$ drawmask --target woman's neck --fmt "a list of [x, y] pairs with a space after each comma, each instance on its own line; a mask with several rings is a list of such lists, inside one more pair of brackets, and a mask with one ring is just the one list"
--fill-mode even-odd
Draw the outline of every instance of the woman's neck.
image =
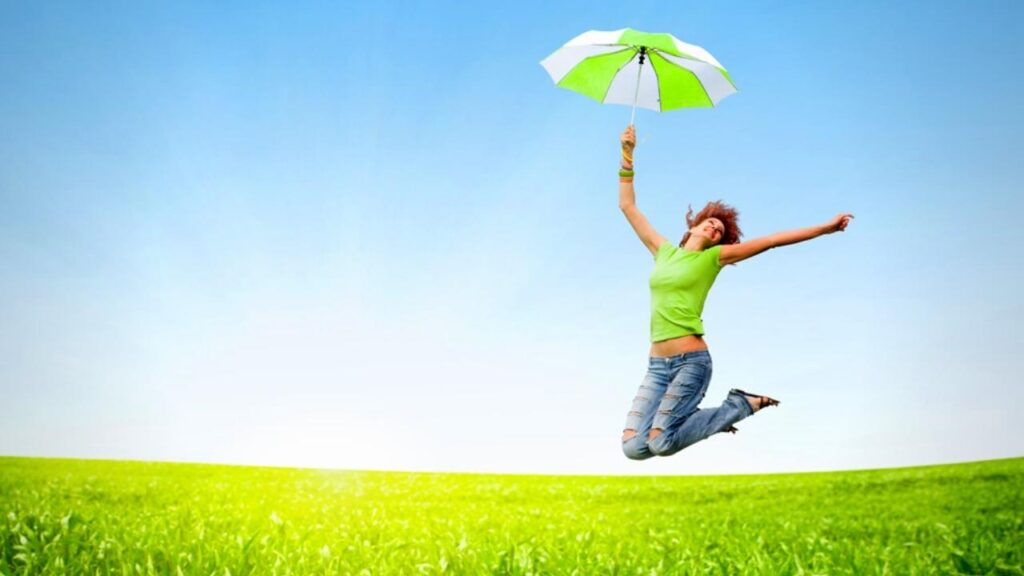
[[689, 251], [702, 251], [705, 249], [704, 240], [703, 238], [695, 236], [691, 236], [683, 246], [682, 249]]

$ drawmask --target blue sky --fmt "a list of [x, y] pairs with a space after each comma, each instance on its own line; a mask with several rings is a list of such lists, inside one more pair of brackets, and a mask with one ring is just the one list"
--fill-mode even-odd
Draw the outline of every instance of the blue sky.
[[[1023, 455], [1024, 429], [1014, 410], [1024, 404], [1021, 382], [1023, 234], [1017, 222], [1024, 184], [1023, 7], [1019, 2], [935, 3], [580, 2], [466, 6], [461, 3], [181, 3], [166, 4], [5, 3], [0, 9], [0, 431], [0, 454], [246, 463], [347, 468], [625, 474], [768, 472], [925, 464]], [[617, 448], [624, 417], [646, 366], [650, 258], [617, 209], [617, 141], [630, 109], [603, 105], [553, 86], [538, 61], [583, 30], [628, 28], [668, 32], [707, 49], [728, 68], [741, 91], [714, 109], [638, 113], [637, 203], [663, 235], [681, 237], [686, 206], [720, 198], [740, 208], [746, 238], [820, 223], [845, 210], [857, 215], [847, 232], [772, 251], [721, 273], [703, 316], [716, 368], [706, 402], [718, 403], [732, 386], [773, 395], [784, 403], [739, 424], [739, 436], [719, 435], [668, 459], [628, 462]]]

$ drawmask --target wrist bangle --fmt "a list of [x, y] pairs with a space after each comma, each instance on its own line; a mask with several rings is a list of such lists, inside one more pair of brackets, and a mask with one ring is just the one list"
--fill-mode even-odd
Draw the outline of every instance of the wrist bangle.
[[619, 174], [620, 178], [630, 178], [634, 177], [634, 171], [630, 169], [620, 169]]

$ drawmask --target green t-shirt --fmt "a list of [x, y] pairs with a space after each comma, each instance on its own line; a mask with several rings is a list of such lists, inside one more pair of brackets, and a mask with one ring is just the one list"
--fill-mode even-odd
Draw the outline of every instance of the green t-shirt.
[[655, 265], [650, 278], [652, 307], [651, 324], [651, 342], [657, 342], [687, 335], [703, 335], [704, 331], [701, 316], [707, 295], [721, 268], [719, 260], [721, 245], [717, 245], [699, 252], [685, 250], [674, 245], [670, 242], [665, 242], [659, 246], [655, 259]]

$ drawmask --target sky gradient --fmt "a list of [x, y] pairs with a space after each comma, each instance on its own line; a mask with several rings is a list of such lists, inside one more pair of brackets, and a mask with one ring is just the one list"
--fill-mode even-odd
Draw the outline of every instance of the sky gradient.
[[[809, 2], [547, 3], [494, 7], [451, 2], [341, 3], [3, 3], [0, 11], [0, 455], [92, 457], [377, 469], [624, 474], [771, 472], [911, 465], [1024, 455], [1022, 336], [1024, 142], [1024, 4], [1017, 2]], [[841, 211], [857, 215], [846, 232], [769, 252], [721, 272], [703, 313], [715, 369], [705, 404], [718, 404], [732, 387], [773, 395], [783, 403], [740, 423], [737, 436], [717, 435], [672, 457], [637, 463], [622, 457], [618, 436], [646, 366], [651, 258], [617, 208], [618, 134], [629, 120], [629, 107], [604, 106], [553, 85], [538, 62], [581, 31], [624, 28], [668, 32], [709, 50], [729, 71], [740, 91], [713, 109], [637, 113], [637, 205], [665, 237], [682, 237], [686, 207], [721, 198], [739, 208], [746, 238], [825, 222]]]

